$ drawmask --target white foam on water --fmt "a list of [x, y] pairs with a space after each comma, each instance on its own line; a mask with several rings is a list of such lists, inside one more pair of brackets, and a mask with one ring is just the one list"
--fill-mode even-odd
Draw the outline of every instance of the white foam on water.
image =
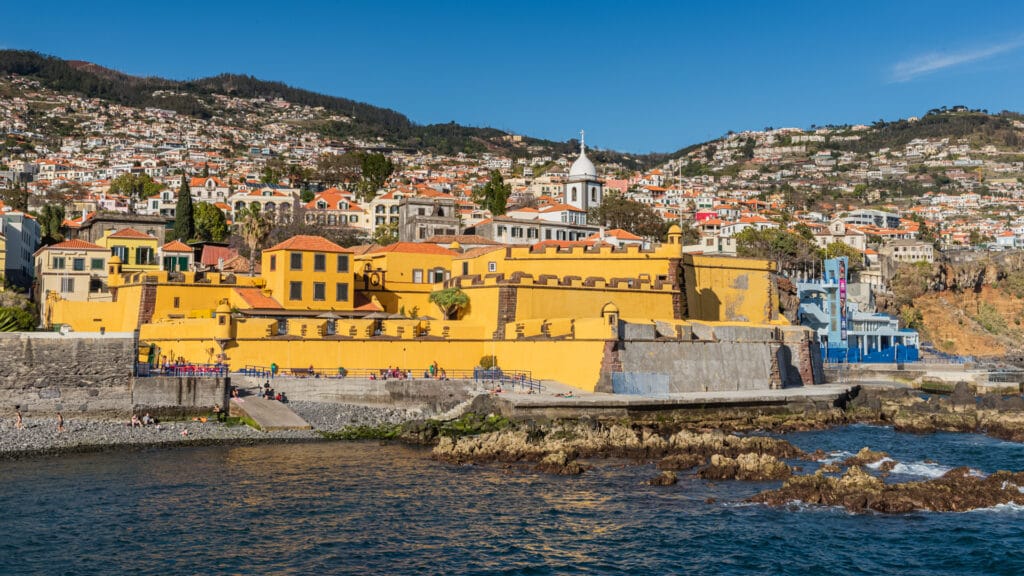
[[893, 461], [893, 459], [888, 457], [884, 457], [876, 462], [865, 464], [865, 468], [866, 467], [872, 470], [878, 470], [884, 463]]
[[974, 510], [968, 511], [968, 513], [987, 512], [1000, 512], [1004, 513], [1011, 512], [1015, 513], [1024, 512], [1024, 505], [1013, 503], [1006, 503], [1004, 504], [998, 504], [990, 507], [980, 508]]
[[891, 472], [895, 475], [900, 475], [915, 476], [929, 478], [938, 478], [949, 472], [952, 468], [947, 466], [943, 466], [938, 464], [921, 462], [905, 463], [900, 462], [895, 465]]
[[854, 456], [854, 453], [846, 451], [833, 451], [828, 453], [829, 455], [828, 457], [821, 460], [820, 462], [823, 464], [834, 464], [839, 463], [848, 458]]

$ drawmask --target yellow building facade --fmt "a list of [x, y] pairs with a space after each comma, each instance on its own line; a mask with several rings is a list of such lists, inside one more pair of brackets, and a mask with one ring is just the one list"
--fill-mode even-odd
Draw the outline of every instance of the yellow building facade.
[[143, 272], [159, 270], [160, 266], [157, 257], [159, 243], [158, 238], [131, 228], [126, 228], [115, 232], [108, 229], [95, 243], [109, 250], [113, 256], [118, 256], [125, 272]]
[[[621, 336], [621, 321], [655, 327], [660, 337], [683, 338], [709, 333], [713, 324], [770, 327], [787, 324], [779, 315], [770, 262], [682, 255], [678, 228], [673, 227], [667, 242], [650, 249], [628, 248], [570, 249], [514, 247], [466, 250], [403, 242], [357, 255], [320, 237], [298, 236], [263, 251], [261, 276], [129, 271], [113, 256], [108, 267], [113, 301], [84, 305], [51, 295], [46, 305], [50, 324], [66, 324], [77, 331], [140, 331], [140, 341], [156, 352], [151, 358], [179, 358], [198, 363], [225, 361], [233, 368], [276, 365], [283, 368], [370, 369], [398, 366], [418, 372], [435, 361], [450, 370], [471, 370], [484, 356], [495, 355], [503, 369], [531, 370], [535, 378], [552, 379], [592, 391], [597, 385], [611, 346]], [[448, 288], [462, 290], [469, 303], [450, 321], [429, 301], [431, 292]]]

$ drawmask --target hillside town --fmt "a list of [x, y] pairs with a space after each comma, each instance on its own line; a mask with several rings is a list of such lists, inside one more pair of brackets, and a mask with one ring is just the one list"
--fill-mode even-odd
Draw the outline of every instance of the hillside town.
[[[36, 258], [41, 247], [77, 239], [120, 255], [123, 262], [140, 270], [249, 272], [254, 251], [265, 246], [269, 230], [253, 242], [242, 240], [245, 214], [258, 212], [284, 234], [318, 234], [368, 253], [398, 241], [475, 249], [508, 246], [546, 247], [647, 246], [662, 241], [670, 223], [681, 227], [684, 254], [769, 257], [779, 261], [778, 273], [802, 280], [819, 273], [821, 256], [853, 257], [859, 281], [884, 293], [901, 263], [934, 262], [940, 250], [1005, 250], [1024, 246], [1024, 153], [1016, 137], [1024, 122], [1000, 117], [1009, 127], [1000, 144], [969, 137], [913, 138], [900, 147], [871, 148], [881, 127], [864, 125], [737, 132], [687, 150], [645, 170], [630, 170], [620, 164], [595, 165], [587, 155], [585, 133], [579, 134], [579, 154], [555, 157], [515, 136], [504, 136], [514, 152], [445, 155], [402, 148], [384, 138], [333, 140], [308, 127], [318, 121], [345, 121], [347, 117], [283, 100], [216, 95], [212, 118], [202, 119], [159, 108], [136, 108], [49, 90], [32, 78], [12, 75], [0, 79], [0, 190], [6, 190], [0, 225], [0, 249], [6, 284], [30, 291], [39, 305], [50, 291], [72, 298], [102, 298], [108, 289], [101, 265], [76, 286], [63, 270]], [[754, 252], [749, 231], [790, 231], [821, 251], [798, 262], [773, 253]], [[192, 203], [223, 222], [213, 233], [205, 229], [186, 239], [175, 236], [174, 224], [182, 190], [188, 190]], [[655, 216], [660, 225], [640, 225], [634, 212], [601, 213], [602, 200], [614, 197]], [[977, 113], [956, 107], [900, 122], [911, 125], [944, 115]], [[140, 246], [132, 263], [118, 234]], [[496, 202], [480, 192], [490, 186], [500, 193]]]

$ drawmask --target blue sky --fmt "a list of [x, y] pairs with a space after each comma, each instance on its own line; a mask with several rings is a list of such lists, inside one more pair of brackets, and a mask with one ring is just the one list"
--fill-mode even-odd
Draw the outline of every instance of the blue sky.
[[613, 2], [597, 0], [586, 2], [402, 2], [192, 2], [176, 2], [8, 2], [3, 11], [0, 45], [89, 61], [129, 73], [187, 79], [227, 72], [242, 73], [396, 109], [420, 124], [453, 121], [564, 141], [586, 128], [588, 144], [631, 152], [670, 151], [735, 130], [834, 123], [862, 123], [922, 114], [930, 108], [963, 104], [974, 108], [1024, 110], [1024, 2], [962, 2]]

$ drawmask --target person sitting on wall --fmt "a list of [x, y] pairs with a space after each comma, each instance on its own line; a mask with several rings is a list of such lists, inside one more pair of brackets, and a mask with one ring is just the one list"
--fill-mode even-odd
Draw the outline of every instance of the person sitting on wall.
[[283, 398], [283, 396], [281, 392], [279, 392], [274, 396], [274, 400], [281, 402]]
[[142, 426], [147, 426], [155, 424], [155, 420], [148, 412], [144, 414], [141, 420]]
[[132, 414], [131, 418], [130, 425], [132, 428], [139, 427], [143, 427], [143, 425], [140, 420], [137, 414]]

